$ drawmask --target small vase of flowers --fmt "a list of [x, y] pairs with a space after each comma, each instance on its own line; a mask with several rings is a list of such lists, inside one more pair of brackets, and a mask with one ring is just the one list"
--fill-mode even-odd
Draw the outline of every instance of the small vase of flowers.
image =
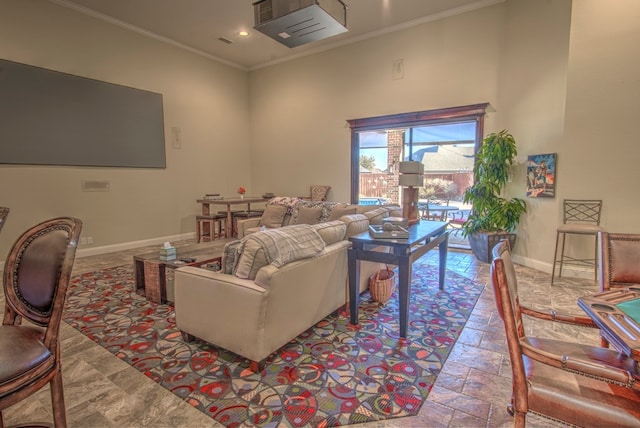
[[244, 199], [244, 196], [246, 192], [246, 189], [244, 187], [240, 186], [237, 190], [237, 192], [240, 196], [241, 199]]

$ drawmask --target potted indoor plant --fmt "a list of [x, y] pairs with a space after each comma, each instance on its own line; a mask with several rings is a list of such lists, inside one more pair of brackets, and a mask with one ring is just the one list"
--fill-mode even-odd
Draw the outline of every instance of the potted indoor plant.
[[468, 220], [461, 226], [463, 233], [469, 240], [472, 251], [478, 260], [489, 263], [491, 259], [490, 255], [492, 247], [501, 239], [508, 238], [512, 247], [515, 245], [515, 236], [513, 232], [517, 225], [521, 216], [526, 210], [526, 202], [519, 198], [506, 199], [501, 195], [508, 181], [509, 169], [514, 163], [517, 152], [515, 138], [505, 130], [493, 133], [484, 138], [482, 145], [476, 154], [474, 168], [474, 184], [465, 191], [464, 202], [472, 204], [473, 208]]

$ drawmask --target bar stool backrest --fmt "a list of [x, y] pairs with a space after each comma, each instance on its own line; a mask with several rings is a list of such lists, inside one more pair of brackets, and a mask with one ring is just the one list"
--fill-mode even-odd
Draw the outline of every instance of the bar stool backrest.
[[564, 199], [564, 208], [563, 223], [592, 223], [596, 225], [600, 224], [602, 204], [602, 200], [584, 200]]

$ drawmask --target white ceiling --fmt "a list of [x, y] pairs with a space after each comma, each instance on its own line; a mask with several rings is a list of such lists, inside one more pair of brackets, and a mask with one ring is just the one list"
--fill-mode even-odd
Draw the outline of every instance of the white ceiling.
[[[348, 7], [347, 14], [348, 32], [329, 38], [294, 48], [288, 48], [253, 29], [254, 21], [253, 3], [257, 0], [49, 0], [54, 3], [62, 5], [121, 26], [176, 45], [236, 67], [249, 70], [353, 42], [388, 32], [497, 3], [505, 0], [343, 0]], [[249, 36], [242, 38], [237, 33], [242, 30], [249, 31]], [[230, 40], [231, 44], [220, 41], [221, 37]]]

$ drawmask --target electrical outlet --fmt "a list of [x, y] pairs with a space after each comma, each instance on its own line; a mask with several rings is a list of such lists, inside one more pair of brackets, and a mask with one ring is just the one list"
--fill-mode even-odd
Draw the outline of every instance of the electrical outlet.
[[87, 238], [83, 237], [80, 240], [80, 244], [82, 245], [86, 245], [87, 243]]
[[93, 237], [90, 236], [86, 238], [87, 244], [93, 244]]

